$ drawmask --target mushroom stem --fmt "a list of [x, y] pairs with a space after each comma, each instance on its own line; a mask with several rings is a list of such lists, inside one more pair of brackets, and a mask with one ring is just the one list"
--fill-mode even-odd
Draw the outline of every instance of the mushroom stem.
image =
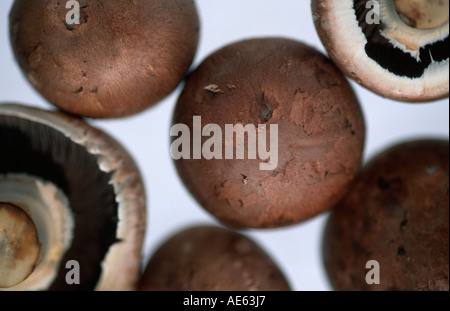
[[37, 230], [33, 222], [27, 214], [21, 208], [7, 202], [0, 202], [0, 288], [9, 288], [17, 285], [23, 281], [33, 272], [39, 258], [41, 247], [38, 237]]
[[409, 26], [418, 29], [435, 29], [449, 22], [449, 1], [447, 0], [394, 0], [395, 7], [398, 14], [402, 21], [406, 23]]
[[71, 242], [73, 222], [66, 198], [59, 189], [52, 184], [35, 177], [22, 174], [11, 174], [9, 175], [0, 175], [0, 203], [0, 219], [0, 288], [11, 290], [42, 290], [52, 283], [56, 276], [64, 254]]

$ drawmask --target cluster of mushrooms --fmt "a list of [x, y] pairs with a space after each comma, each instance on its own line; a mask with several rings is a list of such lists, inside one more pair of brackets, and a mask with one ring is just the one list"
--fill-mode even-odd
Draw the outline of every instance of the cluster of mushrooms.
[[[262, 248], [236, 230], [276, 228], [295, 225], [331, 210], [323, 241], [324, 262], [333, 288], [339, 290], [449, 290], [449, 142], [439, 140], [417, 140], [394, 146], [363, 165], [366, 126], [360, 104], [347, 78], [386, 98], [409, 103], [435, 101], [449, 96], [449, 1], [399, 0], [312, 0], [312, 12], [317, 30], [330, 57], [303, 43], [283, 38], [250, 39], [230, 44], [212, 54], [189, 74], [199, 41], [199, 15], [192, 0], [94, 1], [80, 0], [80, 24], [67, 25], [65, 1], [49, 0], [41, 1], [15, 0], [10, 13], [10, 39], [17, 62], [31, 85], [60, 111], [47, 111], [12, 103], [0, 103], [0, 290], [291, 290], [280, 270]], [[173, 124], [185, 124], [192, 130], [194, 116], [202, 115], [202, 124], [278, 124], [279, 154], [277, 169], [270, 171], [260, 170], [261, 159], [236, 161], [180, 159], [175, 162], [180, 177], [198, 203], [222, 223], [223, 227], [207, 226], [185, 229], [169, 239], [151, 258], [145, 271], [141, 271], [141, 256], [146, 227], [147, 203], [143, 179], [132, 157], [122, 145], [106, 133], [94, 128], [86, 119], [123, 118], [140, 113], [164, 99], [184, 81], [184, 87], [173, 115]], [[375, 256], [383, 261], [384, 272], [379, 286], [371, 286], [365, 281], [366, 262]], [[75, 260], [84, 270], [76, 287], [66, 281], [67, 263]], [[373, 1], [381, 14], [367, 18], [374, 10]]]

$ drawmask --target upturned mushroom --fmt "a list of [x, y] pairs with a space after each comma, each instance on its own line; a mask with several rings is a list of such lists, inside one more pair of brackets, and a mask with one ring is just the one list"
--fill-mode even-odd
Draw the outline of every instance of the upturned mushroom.
[[40, 1], [16, 0], [10, 13], [10, 35], [12, 47], [17, 61], [28, 80], [37, 91], [51, 103], [68, 112], [85, 117], [96, 118], [114, 118], [125, 117], [136, 114], [156, 104], [176, 89], [190, 67], [196, 52], [199, 36], [199, 18], [194, 2], [190, 0], [155, 0], [139, 1], [117, 0], [112, 1], [96, 0], [60, 1], [56, 0]]
[[448, 97], [449, 93], [449, 0], [312, 0], [312, 10], [317, 31], [329, 55], [346, 75], [368, 89], [384, 97], [407, 102], [428, 102]]
[[129, 153], [112, 137], [81, 120], [62, 113], [47, 111], [15, 104], [0, 104], [0, 288], [6, 290], [134, 290], [140, 277], [141, 250], [146, 226], [146, 205], [145, 190], [139, 170]]

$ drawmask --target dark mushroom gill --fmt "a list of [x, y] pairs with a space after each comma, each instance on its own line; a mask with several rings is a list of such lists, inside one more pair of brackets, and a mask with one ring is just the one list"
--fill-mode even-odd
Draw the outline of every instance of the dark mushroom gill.
[[383, 68], [398, 76], [402, 76], [412, 78], [418, 78], [422, 77], [425, 71], [432, 62], [440, 62], [449, 59], [449, 40], [448, 35], [444, 40], [440, 40], [428, 45], [420, 47], [420, 60], [417, 60], [409, 54], [394, 46], [384, 37], [380, 33], [384, 28], [383, 24], [373, 24], [371, 25], [366, 22], [366, 17], [371, 9], [366, 7], [368, 0], [354, 0], [354, 7], [356, 18], [362, 31], [367, 39], [367, 43], [365, 49], [367, 56], [374, 60]]

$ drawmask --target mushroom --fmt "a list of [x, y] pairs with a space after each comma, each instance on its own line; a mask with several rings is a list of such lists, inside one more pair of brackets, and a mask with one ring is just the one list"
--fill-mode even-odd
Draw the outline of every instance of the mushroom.
[[[70, 1], [80, 4], [70, 9], [66, 8], [67, 1], [52, 0], [40, 1], [16, 0], [10, 13], [10, 36], [13, 50], [17, 61], [28, 80], [39, 93], [51, 103], [64, 110], [80, 116], [94, 118], [114, 118], [125, 117], [136, 114], [154, 105], [170, 94], [179, 85], [191, 65], [196, 52], [199, 36], [199, 20], [196, 8], [192, 0], [158, 0], [136, 1], [122, 0]], [[75, 14], [79, 14], [79, 20], [74, 18]]]
[[404, 102], [428, 102], [448, 97], [449, 93], [449, 0], [381, 0], [377, 1], [361, 0], [312, 0], [312, 10], [317, 31], [329, 55], [346, 75], [368, 89], [384, 97]]
[[431, 139], [418, 139], [397, 144], [376, 155], [363, 169], [353, 188], [331, 213], [326, 225], [323, 237], [323, 257], [327, 274], [333, 289], [340, 291], [358, 290], [383, 291], [449, 290], [449, 140]]
[[347, 80], [330, 59], [315, 49], [301, 42], [284, 38], [273, 38], [269, 37], [245, 40], [230, 44], [212, 54], [189, 76], [173, 113], [173, 141], [171, 149], [177, 171], [187, 188], [201, 206], [224, 224], [237, 228], [273, 228], [294, 225], [312, 218], [332, 208], [348, 191], [361, 166], [366, 134], [365, 121], [359, 102]]
[[147, 264], [138, 288], [141, 291], [291, 291], [290, 286], [282, 271], [269, 255], [260, 246], [247, 236], [237, 232], [213, 225], [197, 225], [179, 231], [164, 242], [156, 251]]
[[[47, 111], [16, 104], [0, 104], [0, 111], [0, 204], [0, 288], [8, 290], [134, 290], [140, 276], [141, 251], [146, 227], [146, 202], [144, 186], [140, 173], [133, 159], [119, 143], [107, 134], [89, 125], [80, 119], [58, 112]], [[74, 263], [78, 266], [78, 283], [67, 282], [67, 277], [76, 272]]]

